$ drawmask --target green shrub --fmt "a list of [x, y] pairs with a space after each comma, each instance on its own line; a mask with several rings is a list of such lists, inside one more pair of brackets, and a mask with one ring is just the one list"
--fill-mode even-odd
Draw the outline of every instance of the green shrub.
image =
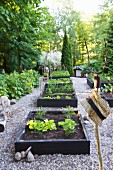
[[8, 90], [7, 83], [8, 75], [4, 73], [0, 74], [0, 96], [8, 96]]
[[15, 72], [10, 74], [10, 75], [3, 73], [4, 74], [0, 74], [0, 96], [4, 96], [3, 95], [7, 96], [11, 99], [14, 98], [18, 99], [22, 96], [32, 92], [33, 88], [38, 86], [39, 82], [39, 77], [40, 77], [39, 73], [33, 70], [23, 70], [21, 74], [18, 74], [18, 73], [14, 71]]

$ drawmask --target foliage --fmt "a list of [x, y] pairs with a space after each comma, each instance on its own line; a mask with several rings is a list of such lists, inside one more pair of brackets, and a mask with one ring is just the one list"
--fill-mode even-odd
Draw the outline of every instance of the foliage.
[[49, 95], [47, 94], [48, 95], [44, 94], [42, 98], [45, 99], [63, 99], [61, 98], [66, 99], [70, 99], [74, 98], [74, 95], [73, 94], [61, 93], [56, 93], [52, 94]]
[[2, 74], [0, 74], [0, 96], [8, 96], [8, 87], [7, 82], [8, 76], [9, 75], [5, 74], [5, 72], [2, 72]]
[[[37, 62], [39, 62], [40, 54], [41, 54], [42, 44], [46, 45], [51, 41], [51, 37], [54, 37], [55, 34], [53, 32], [54, 24], [54, 20], [49, 13], [47, 8], [43, 8], [39, 5], [41, 1], [42, 0], [30, 0], [23, 2], [25, 1], [19, 0], [16, 0], [12, 1], [1, 1], [0, 4], [0, 10], [1, 14], [0, 21], [1, 28], [0, 29], [0, 47], [1, 45], [0, 54], [0, 58], [1, 68], [2, 68], [8, 73], [15, 71], [21, 72], [22, 69], [28, 69], [33, 68], [35, 67]], [[45, 44], [43, 43], [45, 40]]]
[[59, 95], [58, 95], [54, 98], [59, 99], [62, 97]]
[[93, 58], [90, 63], [90, 68], [95, 72], [96, 72], [100, 71], [103, 67], [104, 64], [102, 60], [101, 59], [95, 60], [97, 59], [93, 60]]
[[49, 69], [53, 68], [55, 69], [59, 69], [60, 66], [61, 68], [61, 52], [60, 51], [52, 50], [49, 52], [43, 52], [41, 58], [40, 57], [41, 61], [42, 64], [47, 66], [51, 68]]
[[44, 96], [41, 98], [46, 99], [52, 99], [52, 97], [50, 96]]
[[65, 99], [71, 99], [71, 97], [67, 95], [66, 94]]
[[65, 119], [65, 121], [62, 121], [58, 122], [58, 125], [63, 127], [63, 129], [65, 132], [66, 136], [69, 136], [70, 134], [75, 132], [75, 126], [78, 124], [74, 123], [76, 122], [70, 119]]
[[[101, 82], [105, 82], [109, 83], [113, 81], [113, 76], [112, 76], [108, 74], [102, 73], [103, 74], [99, 74], [100, 80]], [[94, 81], [94, 77], [92, 73], [90, 73], [89, 78], [92, 82]]]
[[[73, 1], [71, 0], [66, 0], [58, 1], [60, 0], [56, 0], [54, 1], [57, 2], [58, 7], [56, 12], [56, 9], [54, 14], [53, 12], [54, 17], [56, 21], [56, 25], [57, 35], [61, 35], [60, 37], [56, 36], [58, 37], [56, 42], [63, 42], [61, 40], [61, 39], [63, 35], [63, 32], [66, 30], [69, 36], [69, 43], [70, 41], [72, 51], [73, 65], [76, 65], [76, 61], [81, 58], [82, 48], [80, 52], [80, 43], [83, 44], [83, 38], [88, 36], [84, 36], [87, 35], [88, 35], [87, 30], [83, 28], [86, 28], [86, 25], [83, 25], [82, 30], [80, 25], [80, 28], [78, 25], [79, 22], [82, 22], [81, 16], [80, 12], [77, 12], [73, 7]], [[81, 43], [78, 38], [80, 33], [82, 36]], [[57, 46], [58, 49], [59, 47], [61, 51], [61, 43], [59, 43]]]
[[59, 84], [66, 83], [70, 83], [70, 78], [61, 78], [57, 79], [49, 79], [47, 83], [50, 84]]
[[107, 65], [106, 70], [112, 77], [113, 73], [113, 10], [112, 10], [110, 15], [109, 28], [108, 26], [107, 37], [107, 43], [108, 41], [107, 46], [108, 51], [107, 60]]
[[[103, 6], [101, 6], [101, 12], [95, 15], [92, 20], [92, 26], [91, 30], [92, 34], [89, 40], [91, 45], [90, 54], [91, 54], [89, 58], [94, 60], [96, 64], [95, 63], [96, 68], [95, 70], [99, 71], [101, 67], [102, 68], [104, 64], [105, 47], [104, 39], [108, 40], [107, 39], [108, 35], [107, 36], [109, 28], [110, 13], [111, 13], [109, 9], [106, 10], [106, 3], [105, 1]], [[109, 57], [108, 54], [108, 42], [107, 44], [107, 62]], [[107, 72], [107, 69], [105, 69], [105, 72]], [[108, 63], [107, 65], [109, 65]]]
[[65, 32], [63, 40], [63, 44], [62, 51], [61, 61], [62, 69], [66, 68], [68, 71], [71, 77], [72, 75], [73, 77], [73, 69], [72, 60], [71, 47], [68, 41], [68, 36], [67, 38], [66, 30]]
[[74, 114], [75, 116], [74, 108], [69, 106], [67, 106], [67, 110], [64, 110], [63, 112], [64, 114], [67, 119], [71, 119]]
[[40, 110], [36, 112], [37, 115], [39, 119], [43, 119], [43, 117], [46, 113], [46, 110], [42, 107], [40, 107]]
[[[45, 119], [44, 121], [36, 120], [29, 120], [27, 123], [27, 124], [29, 127], [29, 129], [39, 133], [40, 132], [47, 132], [49, 130], [57, 130], [56, 124], [55, 123], [53, 119], [51, 120]], [[65, 119], [65, 121], [62, 121], [58, 122], [58, 126], [62, 126], [64, 131], [65, 131], [66, 136], [69, 136], [70, 134], [75, 132], [75, 126], [77, 126], [76, 122], [70, 119]]]
[[112, 10], [113, 2], [112, 0], [105, 0], [103, 6], [102, 4], [102, 9], [107, 10], [105, 11], [109, 11], [111, 8]]
[[54, 122], [54, 120], [50, 120], [46, 119], [44, 121], [36, 120], [31, 120], [27, 122], [27, 125], [29, 125], [29, 129], [30, 129], [37, 132], [45, 132], [49, 130], [56, 130], [56, 126]]
[[104, 87], [101, 87], [101, 91], [104, 92], [109, 93], [113, 93], [113, 85], [111, 84], [107, 84], [109, 85], [104, 84]]
[[69, 72], [66, 70], [62, 70], [60, 71], [55, 71], [51, 72], [50, 76], [53, 77], [57, 77], [70, 76]]
[[0, 74], [0, 96], [5, 95], [9, 97], [10, 99], [14, 98], [18, 99], [22, 96], [26, 94], [31, 92], [33, 89], [33, 88], [38, 86], [39, 81], [39, 77], [40, 77], [39, 73], [33, 70], [27, 70], [29, 71], [23, 70], [21, 74], [16, 73], [18, 72], [11, 73], [10, 75], [3, 73], [4, 74]]
[[[86, 38], [86, 40], [88, 43], [89, 53], [90, 51], [90, 49], [92, 44], [89, 44], [89, 40], [92, 33], [91, 30], [91, 23], [87, 21], [84, 21], [81, 19], [80, 18], [76, 24], [76, 42], [77, 46], [76, 49], [76, 64], [79, 65], [84, 64], [82, 63], [88, 62], [86, 51], [85, 42], [84, 43], [84, 38]], [[91, 55], [90, 56], [91, 58]]]
[[66, 84], [50, 84], [45, 90], [46, 93], [51, 94], [54, 92], [68, 92], [66, 91], [71, 92], [73, 91], [73, 87], [72, 83], [68, 83]]
[[94, 17], [92, 21], [92, 30], [91, 30], [93, 34], [92, 35], [90, 39], [90, 41], [95, 45], [92, 45], [91, 53], [92, 52], [93, 52], [93, 56], [96, 58], [100, 59], [104, 54], [103, 51], [104, 53], [104, 45], [103, 41], [105, 37], [106, 40], [107, 36], [108, 23], [109, 19], [109, 11], [104, 11], [100, 13], [99, 13], [96, 15]]
[[42, 96], [42, 97], [46, 99], [53, 99], [51, 98], [56, 99], [64, 98], [67, 99], [75, 98], [75, 96], [73, 88], [73, 84], [71, 83], [62, 83], [56, 84], [58, 83], [54, 84], [51, 83], [49, 84], [48, 85], [44, 90], [44, 92]]
[[[24, 1], [20, 0], [6, 1], [0, 0], [0, 26], [1, 24], [0, 31], [0, 68], [5, 70], [6, 73], [10, 73], [14, 71], [14, 70], [20, 72], [24, 69], [29, 69], [34, 68], [38, 70], [44, 66], [45, 64], [49, 66], [53, 66], [53, 68], [58, 69], [60, 68], [61, 60], [61, 49], [63, 52], [62, 43], [62, 36], [66, 37], [63, 32], [66, 30], [68, 35], [65, 45], [65, 51], [64, 49], [65, 57], [62, 56], [62, 66], [64, 65], [70, 73], [71, 77], [73, 74], [72, 66], [77, 64], [82, 64], [87, 62], [87, 56], [84, 43], [84, 38], [86, 38], [88, 43], [89, 51], [91, 61], [93, 58], [95, 65], [95, 70], [99, 70], [103, 66], [104, 50], [104, 38], [106, 38], [108, 43], [107, 50], [108, 54], [107, 59], [107, 66], [105, 71], [110, 74], [113, 75], [112, 48], [112, 38], [113, 13], [112, 4], [113, 4], [112, 0], [105, 0], [104, 4], [101, 8], [101, 11], [93, 17], [92, 21], [83, 21], [80, 13], [76, 11], [72, 8], [72, 0], [68, 0], [64, 1], [54, 0], [59, 4], [59, 8], [50, 14], [47, 8], [40, 6], [41, 0], [32, 0]], [[46, 62], [46, 53], [48, 57]], [[44, 55], [41, 53], [45, 52]]]
[[49, 88], [46, 88], [46, 93], [50, 95], [51, 93], [52, 95], [52, 91], [51, 88], [47, 87]]
[[113, 80], [113, 76], [112, 76], [108, 74], [103, 73], [103, 74], [98, 75], [100, 76], [100, 80], [104, 82], [112, 82]]
[[92, 73], [89, 75], [89, 79], [93, 82], [94, 81], [94, 77]]

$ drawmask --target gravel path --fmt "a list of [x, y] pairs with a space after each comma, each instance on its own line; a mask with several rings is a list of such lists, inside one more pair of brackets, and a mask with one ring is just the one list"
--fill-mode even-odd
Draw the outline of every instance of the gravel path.
[[[60, 154], [48, 155], [40, 155], [42, 156], [35, 155], [35, 161], [31, 163], [25, 162], [25, 160], [18, 161], [20, 162], [15, 161], [14, 156], [15, 151], [14, 148], [14, 143], [18, 132], [20, 128], [24, 122], [29, 112], [30, 111], [37, 110], [36, 103], [37, 98], [40, 94], [40, 88], [35, 88], [32, 93], [21, 98], [16, 104], [11, 106], [6, 113], [7, 117], [7, 122], [5, 130], [3, 133], [0, 133], [0, 170], [99, 170], [98, 163], [98, 158], [96, 148], [94, 132], [94, 126], [93, 122], [89, 119], [89, 123], [86, 124], [86, 128], [90, 138], [91, 144], [90, 150], [91, 154], [89, 155], [64, 155]], [[99, 127], [101, 140], [101, 145], [103, 161], [104, 170], [113, 170], [113, 111], [112, 109], [112, 114], [109, 115], [106, 120], [103, 121], [102, 127]], [[79, 101], [84, 98], [85, 98], [90, 94], [91, 90], [88, 86], [85, 78], [75, 78], [73, 77], [72, 79], [76, 92]], [[87, 114], [82, 106], [78, 102], [78, 109], [81, 110], [81, 114], [83, 115], [87, 115]]]

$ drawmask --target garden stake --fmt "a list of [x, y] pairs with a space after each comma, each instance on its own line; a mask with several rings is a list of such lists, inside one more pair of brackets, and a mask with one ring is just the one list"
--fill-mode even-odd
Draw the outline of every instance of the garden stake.
[[94, 129], [96, 141], [97, 152], [98, 156], [99, 164], [99, 170], [103, 170], [102, 158], [101, 153], [101, 149], [99, 135], [99, 131], [98, 126], [101, 126], [102, 125], [102, 121], [107, 118], [107, 117], [110, 113], [111, 112], [108, 102], [104, 99], [102, 98], [98, 91], [98, 88], [95, 87], [96, 90], [93, 89], [91, 95], [87, 98], [85, 100], [81, 100], [81, 103], [84, 107], [90, 118], [94, 123]]
[[39, 79], [39, 83], [40, 95], [42, 91], [42, 87], [43, 77], [40, 77]]
[[98, 126], [101, 126], [102, 125], [102, 121], [107, 118], [107, 117], [110, 113], [111, 112], [108, 102], [102, 98], [101, 99], [101, 95], [97, 92], [98, 91], [98, 87], [96, 92], [96, 90], [93, 89], [91, 95], [87, 98], [86, 99], [81, 101], [81, 103], [84, 107], [90, 118], [94, 123], [94, 129], [96, 141], [97, 152], [98, 154], [99, 166], [99, 170], [103, 170], [102, 158], [101, 153], [100, 141], [99, 136], [99, 131]]
[[[99, 170], [103, 170], [103, 164], [101, 150], [100, 142], [99, 133], [98, 124], [95, 123], [94, 126], [96, 141], [96, 145], [98, 154], [99, 164]], [[99, 78], [98, 73], [94, 73], [94, 87], [97, 91], [97, 93], [99, 93], [100, 81], [100, 76]]]
[[94, 124], [95, 135], [96, 139], [96, 144], [98, 153], [99, 165], [99, 170], [103, 170], [102, 156], [101, 151], [100, 141], [99, 136], [99, 132], [98, 125], [96, 124]]
[[[96, 143], [98, 155], [99, 163], [99, 170], [103, 170], [103, 165], [102, 160], [101, 149], [100, 144], [99, 133], [98, 124], [95, 123], [94, 126], [95, 135], [96, 139]], [[103, 72], [106, 66], [106, 58], [107, 54], [106, 49], [106, 42], [104, 38], [105, 48], [104, 54], [105, 56], [104, 61], [104, 65], [101, 71], [99, 72], [94, 72], [92, 69], [91, 73], [92, 72], [94, 76], [94, 87], [97, 92], [98, 93], [99, 93], [100, 81], [100, 77], [98, 75]], [[88, 48], [86, 41], [86, 39], [84, 39], [86, 48], [86, 52], [88, 56], [88, 67], [90, 67], [90, 60]]]

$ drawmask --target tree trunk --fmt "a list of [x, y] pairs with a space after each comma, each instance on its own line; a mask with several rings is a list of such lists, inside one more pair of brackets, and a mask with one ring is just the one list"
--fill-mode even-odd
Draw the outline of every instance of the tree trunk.
[[20, 48], [18, 46], [18, 73], [22, 72], [21, 71], [21, 57], [20, 52]]
[[3, 68], [5, 72], [7, 72], [6, 59], [6, 53], [4, 53], [3, 62]]
[[6, 59], [6, 54], [7, 56], [6, 51], [6, 42], [4, 38], [4, 50], [3, 63], [3, 68], [5, 72], [7, 72]]
[[[20, 49], [18, 45], [18, 73], [22, 72], [21, 71], [21, 58]], [[19, 43], [21, 40], [19, 35], [18, 40]]]

